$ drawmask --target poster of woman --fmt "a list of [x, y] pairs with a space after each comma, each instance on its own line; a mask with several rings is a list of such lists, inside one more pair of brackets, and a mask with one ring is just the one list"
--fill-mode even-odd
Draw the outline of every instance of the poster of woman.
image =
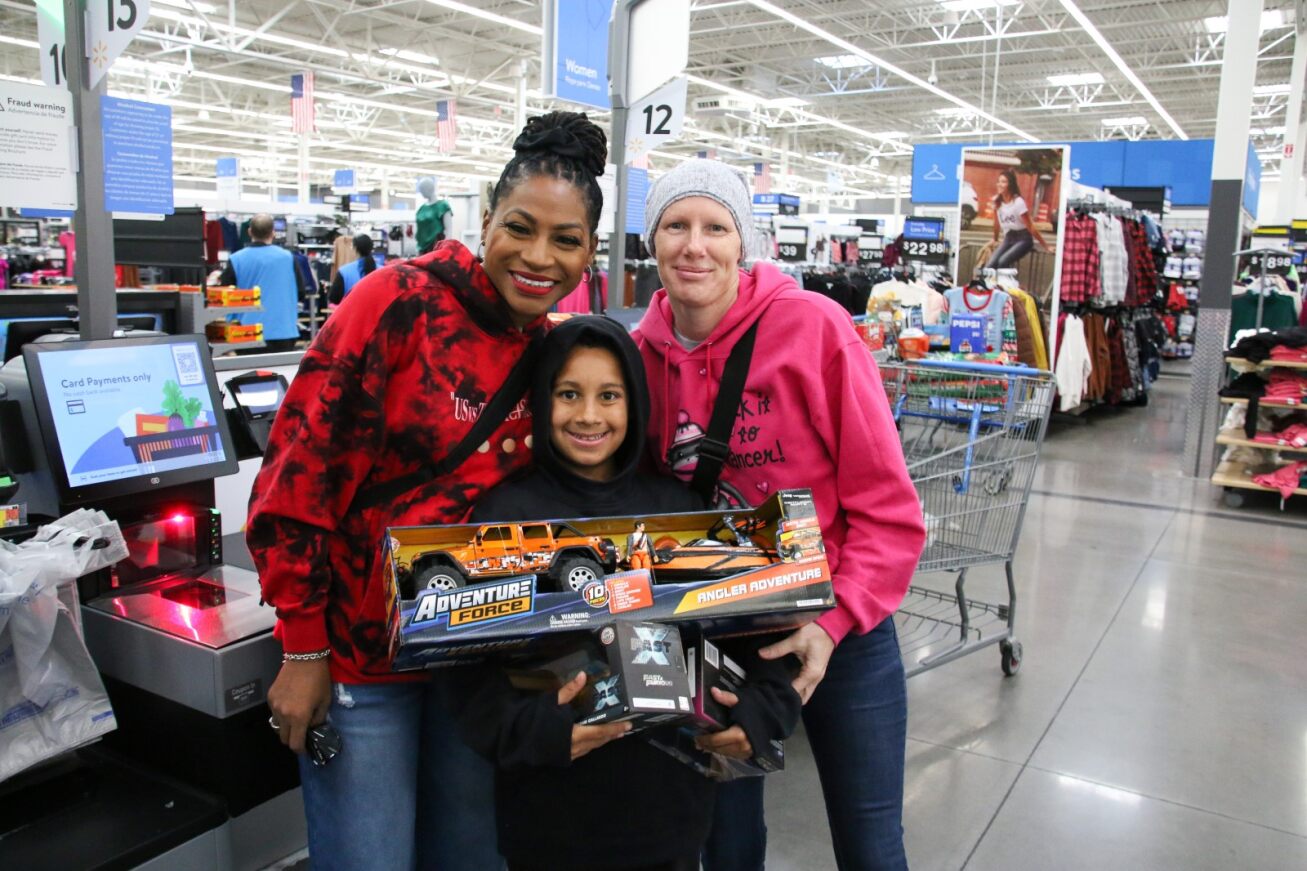
[[965, 284], [988, 270], [1015, 270], [1021, 286], [1041, 296], [1050, 290], [1056, 269], [1066, 149], [1059, 147], [964, 148], [962, 169], [963, 225], [959, 238], [958, 283]]

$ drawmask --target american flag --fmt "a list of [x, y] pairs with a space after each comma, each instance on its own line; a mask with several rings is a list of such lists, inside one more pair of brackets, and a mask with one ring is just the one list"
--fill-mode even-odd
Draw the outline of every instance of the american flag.
[[454, 99], [440, 101], [436, 102], [437, 120], [436, 124], [439, 150], [446, 153], [454, 151], [457, 144], [457, 130], [456, 103]]
[[717, 149], [714, 148], [710, 149], [697, 151], [697, 157], [700, 159], [717, 160]]
[[314, 98], [314, 75], [311, 71], [298, 74], [291, 75], [291, 99], [292, 133], [316, 133]]
[[766, 194], [771, 192], [771, 168], [769, 163], [765, 162], [754, 163], [755, 193]]

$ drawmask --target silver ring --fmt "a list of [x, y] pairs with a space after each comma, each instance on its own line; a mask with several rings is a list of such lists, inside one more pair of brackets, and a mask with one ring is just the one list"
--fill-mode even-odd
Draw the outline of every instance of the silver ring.
[[274, 731], [279, 732], [281, 727], [275, 721], [274, 717], [270, 716], [268, 720], [268, 724]]

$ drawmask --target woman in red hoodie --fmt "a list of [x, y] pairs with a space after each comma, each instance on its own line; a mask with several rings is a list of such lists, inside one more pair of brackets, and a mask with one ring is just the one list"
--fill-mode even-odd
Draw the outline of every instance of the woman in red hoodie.
[[276, 420], [251, 500], [247, 539], [259, 572], [264, 599], [276, 608], [285, 661], [268, 694], [272, 726], [291, 749], [303, 755], [307, 728], [329, 719], [344, 741], [341, 754], [321, 768], [299, 757], [313, 868], [490, 870], [502, 864], [495, 851], [492, 770], [461, 742], [440, 698], [442, 683], [423, 675], [390, 673], [386, 634], [387, 598], [380, 571], [379, 546], [386, 526], [461, 522], [481, 495], [529, 464], [532, 427], [524, 398], [452, 472], [435, 467], [460, 444], [534, 337], [544, 332], [549, 309], [582, 281], [596, 246], [607, 138], [584, 114], [557, 112], [528, 121], [489, 200], [479, 257], [452, 239], [413, 261], [370, 273], [356, 285], [307, 351]]
[[[906, 591], [926, 539], [922, 511], [906, 469], [898, 437], [875, 363], [852, 327], [849, 315], [834, 302], [800, 289], [794, 280], [766, 262], [741, 270], [752, 214], [748, 186], [734, 170], [716, 161], [692, 160], [679, 165], [656, 182], [648, 195], [645, 238], [665, 286], [656, 292], [636, 334], [651, 384], [652, 410], [649, 440], [658, 467], [687, 479], [694, 474], [730, 351], [752, 331], [754, 349], [717, 484], [717, 503], [757, 505], [780, 488], [808, 487], [813, 491], [833, 575], [837, 608], [762, 652], [769, 658], [795, 653], [804, 665], [794, 684], [805, 704], [803, 718], [821, 779], [836, 858], [840, 869], [906, 869], [901, 822], [907, 710], [905, 683], [892, 617]], [[763, 777], [724, 785], [704, 859], [705, 871], [764, 867]]]

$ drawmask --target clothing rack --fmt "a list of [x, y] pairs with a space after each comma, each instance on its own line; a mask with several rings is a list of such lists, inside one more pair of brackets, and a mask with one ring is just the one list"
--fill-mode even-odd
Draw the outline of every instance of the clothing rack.
[[1274, 248], [1253, 248], [1234, 252], [1235, 262], [1235, 274], [1239, 275], [1238, 264], [1238, 258], [1242, 256], [1257, 255], [1262, 255], [1260, 262], [1260, 273], [1257, 285], [1258, 289], [1258, 302], [1256, 320], [1256, 329], [1260, 330], [1263, 325], [1265, 298], [1267, 283], [1266, 255], [1276, 255], [1283, 256], [1289, 253], [1282, 249]]

